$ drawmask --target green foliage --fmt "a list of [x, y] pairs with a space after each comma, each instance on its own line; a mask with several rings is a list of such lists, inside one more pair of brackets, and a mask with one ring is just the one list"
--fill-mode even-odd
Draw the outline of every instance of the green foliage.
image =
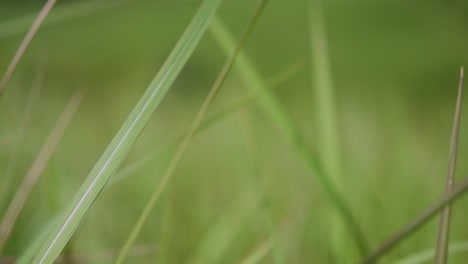
[[[455, 177], [455, 193], [442, 196], [459, 66], [468, 58], [464, 32], [466, 3], [427, 2], [424, 7], [408, 1], [337, 1], [321, 1], [321, 9], [313, 7], [319, 1], [271, 1], [225, 82], [180, 160], [137, 236], [128, 248], [128, 263], [323, 263], [356, 262], [367, 250], [386, 263], [425, 263], [434, 257], [438, 222], [430, 221], [450, 199], [459, 198], [452, 206], [448, 262], [463, 263], [468, 259], [465, 242], [468, 235], [465, 222], [467, 200], [462, 198], [468, 183]], [[113, 263], [146, 202], [161, 179], [226, 57], [230, 53], [256, 1], [225, 1], [219, 6], [216, 19], [209, 21], [220, 1], [124, 1], [58, 1], [30, 44], [0, 100], [0, 183], [0, 211], [5, 212], [24, 176], [37, 156], [66, 101], [77, 87], [86, 90], [86, 97], [22, 209], [0, 258], [0, 262], [30, 263], [35, 256], [50, 262], [60, 253], [60, 257], [96, 263]], [[4, 73], [8, 62], [44, 3], [8, 0], [0, 2], [0, 57], [0, 72]], [[460, 129], [458, 175], [467, 174], [465, 124], [462, 114]], [[210, 6], [198, 28], [191, 22], [201, 3]], [[41, 93], [34, 92], [36, 75], [44, 75]], [[210, 35], [200, 38], [210, 22]], [[188, 46], [177, 44], [182, 34]], [[38, 61], [45, 66], [41, 74], [37, 70]], [[29, 111], [27, 126], [22, 120]], [[143, 112], [144, 98], [149, 103]]]

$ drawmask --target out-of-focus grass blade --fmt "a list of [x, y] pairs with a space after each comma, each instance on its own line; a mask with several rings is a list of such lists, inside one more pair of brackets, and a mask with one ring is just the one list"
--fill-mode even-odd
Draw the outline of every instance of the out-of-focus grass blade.
[[[131, 174], [140, 169], [151, 161], [172, 151], [175, 150], [176, 145], [181, 141], [187, 132], [186, 132], [169, 141], [163, 146], [145, 155], [129, 165], [119, 170], [110, 180], [108, 186], [122, 180]], [[263, 94], [255, 91], [246, 95], [240, 99], [232, 103], [216, 114], [204, 120], [200, 125], [199, 129], [196, 130], [196, 134], [201, 132], [213, 126], [223, 119], [241, 109], [245, 106], [253, 102]], [[277, 87], [290, 78], [294, 74], [303, 69], [304, 65], [303, 61], [298, 62], [293, 64], [277, 75], [276, 75], [268, 81], [268, 89], [272, 89]]]
[[[108, 182], [104, 191], [113, 185], [118, 183], [150, 162], [161, 156], [166, 155], [175, 149], [177, 142], [180, 142], [184, 135], [180, 135], [161, 148], [147, 154], [133, 163], [119, 170]], [[222, 120], [227, 116], [233, 113], [257, 99], [262, 94], [256, 93], [250, 93], [238, 101], [235, 102], [210, 118], [206, 119], [200, 126], [197, 132], [200, 132], [212, 126]], [[31, 244], [26, 249], [17, 264], [25, 263], [29, 263], [41, 244], [45, 237], [50, 231], [53, 225], [52, 222], [57, 220], [50, 219], [44, 227], [34, 238]], [[300, 70], [304, 67], [304, 61], [299, 61], [286, 68], [286, 69], [273, 77], [269, 82], [269, 89], [275, 88]]]
[[33, 111], [34, 107], [39, 99], [40, 95], [43, 85], [45, 73], [45, 63], [41, 58], [37, 65], [36, 71], [31, 90], [25, 105], [23, 113], [18, 128], [14, 132], [14, 136], [12, 144], [12, 148], [10, 156], [6, 165], [4, 171], [2, 178], [2, 183], [0, 195], [0, 201], [4, 201], [11, 193], [12, 188], [11, 184], [14, 172], [20, 160], [20, 152], [22, 148], [26, 133], [28, 129]]
[[316, 95], [315, 103], [318, 120], [317, 128], [319, 133], [319, 140], [321, 151], [321, 159], [328, 176], [339, 190], [343, 190], [342, 169], [339, 146], [339, 136], [334, 92], [328, 55], [327, 39], [320, 0], [310, 0], [310, 10], [309, 14], [310, 22], [310, 30], [311, 74], [313, 77], [313, 89]]
[[257, 157], [256, 159], [255, 142], [253, 132], [251, 127], [251, 123], [246, 120], [247, 116], [243, 115], [243, 111], [239, 113], [239, 117], [241, 125], [242, 134], [244, 139], [246, 152], [246, 159], [250, 164], [246, 166], [252, 169], [251, 170], [248, 185], [255, 189], [260, 205], [258, 211], [262, 216], [261, 220], [266, 228], [268, 240], [269, 242], [265, 242], [261, 244], [267, 243], [271, 246], [261, 246], [244, 259], [248, 263], [254, 263], [257, 259], [261, 259], [272, 250], [272, 264], [286, 263], [286, 259], [284, 250], [278, 242], [279, 238], [278, 226], [273, 213], [272, 206], [272, 202], [267, 195], [264, 187], [260, 179], [261, 171]]
[[[455, 179], [455, 175], [458, 147], [458, 142], [460, 126], [461, 107], [462, 101], [464, 72], [463, 67], [461, 67], [459, 85], [453, 124], [452, 135], [450, 147], [449, 160], [446, 184], [445, 193], [452, 191]], [[447, 253], [449, 241], [451, 207], [448, 203], [441, 212], [436, 249], [436, 253], [434, 259], [434, 264], [445, 264], [447, 261]]]
[[80, 221], [88, 209], [126, 156], [130, 148], [133, 144], [164, 97], [170, 87], [191, 55], [198, 44], [210, 21], [221, 1], [222, 0], [205, 0], [202, 5], [158, 73], [148, 87], [128, 117], [98, 161], [73, 199], [69, 206], [64, 209], [56, 225], [33, 260], [33, 263], [52, 263], [61, 251], [76, 229]]
[[29, 196], [32, 190], [40, 178], [48, 163], [59, 143], [67, 127], [75, 113], [78, 109], [80, 105], [84, 95], [83, 91], [77, 91], [72, 97], [61, 114], [36, 158], [17, 189], [16, 192], [5, 213], [0, 224], [0, 252], [1, 252], [12, 231], [17, 219]]
[[264, 242], [259, 246], [250, 254], [244, 259], [243, 260], [238, 263], [240, 264], [252, 264], [259, 263], [271, 250], [274, 244], [274, 240], [275, 238], [274, 237]]
[[[310, 58], [311, 64], [312, 87], [316, 95], [315, 108], [317, 115], [317, 120], [318, 140], [320, 151], [320, 158], [327, 176], [338, 192], [346, 196], [346, 191], [342, 168], [342, 163], [340, 155], [338, 123], [337, 118], [335, 100], [335, 93], [331, 73], [331, 67], [328, 55], [328, 44], [322, 5], [322, 1], [318, 0], [309, 0]], [[336, 261], [341, 263], [350, 261], [351, 249], [348, 245], [352, 240], [345, 231], [346, 226], [335, 207], [327, 213], [330, 220], [331, 251]], [[360, 252], [364, 255], [368, 252]]]
[[[236, 63], [236, 68], [249, 87], [262, 94], [258, 101], [268, 116], [291, 142], [295, 150], [306, 162], [312, 173], [316, 175], [334, 205], [340, 213], [356, 241], [361, 253], [367, 252], [367, 243], [361, 229], [355, 220], [352, 214], [352, 208], [347, 204], [342, 192], [341, 194], [332, 180], [323, 169], [316, 155], [313, 154], [307, 146], [303, 137], [277, 99], [272, 93], [268, 92], [267, 85], [251, 61], [244, 52], [241, 52]], [[226, 54], [233, 47], [234, 41], [232, 36], [219, 18], [215, 18], [211, 27], [211, 32], [215, 40]]]
[[228, 58], [198, 113], [197, 114], [170, 162], [161, 179], [158, 185], [147, 203], [123, 247], [121, 253], [117, 259], [116, 263], [123, 263], [128, 254], [129, 250], [134, 243], [149, 215], [155, 206], [161, 194], [167, 185], [180, 159], [183, 155], [186, 149], [190, 143], [195, 133], [202, 121], [208, 109], [225, 80], [233, 65], [241, 49], [252, 32], [253, 28], [265, 7], [268, 1], [269, 0], [261, 0], [260, 3], [249, 21], [239, 40], [233, 49], [232, 53], [229, 54]]
[[[420, 264], [432, 262], [430, 261], [434, 259], [435, 253], [434, 249], [427, 249], [429, 250], [422, 251], [407, 257], [394, 263], [395, 264]], [[453, 243], [449, 246], [448, 251], [449, 255], [453, 255], [458, 253], [467, 252], [468, 252], [468, 241], [464, 241], [466, 242]]]
[[0, 82], [0, 98], [6, 86], [24, 53], [41, 25], [56, 2], [56, 0], [48, 0], [30, 27], [28, 31], [17, 50], [14, 56], [2, 78]]
[[222, 214], [221, 216], [198, 245], [193, 255], [185, 263], [192, 264], [215, 263], [222, 263], [222, 256], [226, 254], [226, 250], [228, 249], [233, 237], [238, 234], [241, 229], [247, 221], [255, 212], [258, 208], [259, 204], [253, 188], [248, 188], [242, 192], [226, 210]]
[[[90, 14], [120, 6], [123, 4], [130, 2], [130, 0], [111, 0], [101, 1], [91, 0], [89, 1], [79, 1], [56, 6], [49, 14], [47, 18], [43, 21], [42, 27], [54, 25], [66, 21], [85, 16]], [[37, 14], [30, 14], [11, 19], [0, 23], [0, 40], [8, 38], [25, 32], [34, 20]]]
[[34, 238], [31, 243], [27, 246], [26, 250], [22, 253], [17, 261], [17, 264], [29, 264], [38, 251], [53, 228], [58, 222], [59, 215], [56, 215], [51, 218], [48, 221], [34, 237]]
[[374, 263], [382, 256], [390, 250], [405, 238], [415, 231], [421, 227], [429, 220], [434, 216], [446, 205], [455, 201], [455, 199], [459, 198], [461, 194], [468, 190], [468, 178], [464, 178], [460, 183], [454, 185], [453, 190], [434, 203], [431, 207], [424, 212], [395, 233], [384, 242], [374, 251], [361, 261], [362, 264], [369, 264]]

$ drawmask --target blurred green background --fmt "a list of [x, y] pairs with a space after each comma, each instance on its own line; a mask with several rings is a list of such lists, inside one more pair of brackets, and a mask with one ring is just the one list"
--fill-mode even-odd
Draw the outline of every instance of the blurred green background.
[[[372, 248], [424, 210], [443, 193], [458, 79], [460, 66], [468, 62], [468, 5], [463, 1], [410, 1], [330, 0], [323, 3], [324, 16], [331, 70], [336, 98], [340, 153], [343, 162], [345, 195], [361, 228]], [[6, 173], [0, 172], [0, 185], [7, 190], [0, 202], [0, 212], [4, 211], [21, 179], [30, 166], [67, 101], [76, 89], [85, 89], [86, 97], [20, 216], [3, 256], [18, 256], [49, 218], [69, 201], [151, 80], [193, 16], [201, 1], [98, 1], [82, 13], [78, 8], [84, 1], [61, 0], [29, 47], [0, 101], [0, 168], [8, 168], [14, 153], [19, 157], [11, 172], [11, 180], [6, 180]], [[276, 234], [277, 242], [260, 263], [272, 263], [276, 254], [283, 255], [285, 263], [333, 263], [348, 258], [351, 264], [356, 256], [352, 239], [342, 251], [343, 256], [336, 256], [329, 216], [325, 212], [332, 206], [321, 185], [277, 128], [260, 110], [254, 101], [197, 135], [178, 167], [173, 179], [138, 240], [139, 246], [147, 250], [130, 259], [128, 263], [184, 263], [199, 258], [205, 263], [238, 263]], [[314, 87], [311, 79], [308, 1], [298, 0], [285, 1], [271, 0], [245, 47], [247, 53], [267, 81], [293, 65], [303, 61], [301, 69], [273, 90], [305, 138], [307, 147], [320, 157]], [[64, 251], [82, 256], [121, 247], [171, 157], [171, 152], [162, 155], [102, 193]], [[122, 166], [129, 165], [170, 141], [188, 128], [226, 58], [210, 34], [206, 35]], [[5, 71], [28, 26], [5, 30], [20, 17], [36, 15], [45, 1], [0, 1], [0, 73]], [[435, 246], [438, 222], [434, 220], [393, 250], [384, 260], [390, 263]], [[237, 37], [257, 2], [232, 0], [223, 3], [217, 15]], [[249, 93], [245, 81], [233, 70], [210, 110], [210, 117]], [[20, 123], [39, 65], [45, 68], [43, 87], [23, 138], [18, 138]], [[466, 223], [468, 200], [462, 198], [454, 207], [451, 242], [462, 242], [468, 238]], [[467, 173], [468, 146], [466, 117], [462, 116], [457, 178]], [[74, 4], [79, 12], [52, 23], [61, 9]], [[454, 264], [468, 260], [467, 252], [450, 257]], [[104, 259], [78, 260], [67, 263], [106, 263]]]

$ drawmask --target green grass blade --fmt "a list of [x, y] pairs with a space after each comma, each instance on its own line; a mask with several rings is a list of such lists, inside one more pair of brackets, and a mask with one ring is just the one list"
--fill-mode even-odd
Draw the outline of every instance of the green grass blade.
[[68, 241], [86, 212], [103, 188], [111, 176], [112, 176], [127, 154], [130, 148], [147, 123], [153, 113], [164, 97], [170, 87], [191, 55], [198, 44], [210, 21], [221, 1], [222, 0], [206, 0], [204, 2], [156, 76], [150, 84], [116, 135], [102, 155], [71, 202], [69, 206], [65, 208], [57, 225], [46, 240], [32, 263], [52, 263]]
[[17, 261], [17, 264], [28, 264], [32, 262], [32, 260], [38, 251], [41, 246], [42, 246], [48, 235], [56, 225], [58, 222], [59, 214], [55, 215], [50, 219], [48, 221], [34, 237], [33, 241], [29, 244], [25, 251], [22, 253]]
[[327, 39], [320, 1], [311, 0], [309, 16], [310, 20], [310, 28], [311, 76], [313, 76], [313, 89], [316, 95], [315, 101], [318, 120], [317, 126], [321, 151], [321, 159], [327, 174], [333, 181], [335, 186], [343, 188], [342, 169], [342, 164], [340, 156], [339, 139], [338, 124], [336, 110], [334, 90], [332, 82], [329, 58], [328, 53]]
[[[130, 2], [130, 0], [97, 1], [94, 0], [90, 1], [79, 1], [57, 6], [52, 10], [44, 21], [41, 27], [43, 28], [81, 17], [104, 10], [107, 10], [121, 5]], [[34, 14], [30, 14], [19, 17], [0, 23], [0, 40], [15, 36], [25, 32], [34, 20], [37, 15], [35, 12]]]
[[[273, 94], [269, 92], [267, 85], [251, 61], [245, 53], [240, 53], [236, 64], [236, 68], [249, 87], [262, 94], [258, 101], [268, 116], [291, 142], [294, 149], [306, 162], [313, 175], [316, 175], [334, 205], [340, 213], [346, 223], [362, 254], [367, 253], [367, 243], [361, 229], [355, 220], [352, 214], [352, 208], [347, 204], [343, 195], [334, 184], [332, 180], [323, 169], [317, 157], [308, 148], [303, 137], [277, 99]], [[215, 18], [213, 22], [211, 32], [215, 40], [225, 53], [232, 48], [234, 41], [232, 36], [219, 18]]]
[[122, 249], [121, 253], [117, 259], [116, 263], [122, 263], [125, 259], [131, 246], [134, 244], [136, 239], [148, 217], [149, 213], [153, 210], [161, 194], [167, 185], [180, 159], [184, 153], [196, 131], [201, 123], [212, 101], [224, 82], [234, 63], [241, 49], [248, 38], [254, 26], [269, 0], [262, 0], [251, 18], [237, 44], [228, 58], [209, 93], [191, 125], [187, 133], [184, 137], [163, 175], [160, 182], [145, 206], [135, 226], [131, 232]]
[[250, 121], [249, 123], [246, 115], [242, 115], [244, 111], [239, 113], [239, 118], [241, 122], [241, 128], [244, 141], [246, 156], [251, 171], [248, 184], [254, 189], [260, 204], [258, 210], [262, 217], [262, 222], [266, 229], [267, 235], [269, 238], [267, 243], [271, 246], [261, 246], [255, 250], [244, 259], [246, 263], [254, 263], [258, 258], [262, 258], [272, 250], [272, 264], [286, 263], [285, 250], [281, 246], [279, 242], [279, 227], [273, 213], [272, 201], [269, 198], [263, 185], [260, 177], [261, 171], [255, 148], [255, 141]]
[[274, 237], [267, 240], [260, 245], [250, 254], [245, 258], [238, 263], [240, 264], [253, 264], [258, 263], [272, 250], [274, 243]]
[[[346, 191], [343, 172], [343, 166], [340, 155], [338, 123], [337, 119], [334, 90], [328, 54], [328, 47], [324, 16], [322, 6], [322, 1], [318, 0], [309, 0], [309, 16], [310, 46], [311, 74], [313, 82], [312, 85], [316, 98], [315, 103], [318, 123], [317, 124], [319, 146], [321, 155], [320, 158], [324, 168], [333, 185], [339, 190], [336, 191], [346, 196]], [[342, 262], [349, 261], [350, 257], [349, 246], [350, 238], [345, 231], [346, 226], [335, 207], [328, 212], [330, 220], [331, 251], [337, 262]], [[362, 252], [364, 256], [368, 252]]]
[[[111, 179], [108, 185], [116, 183], [124, 179], [158, 157], [163, 156], [175, 150], [176, 146], [183, 138], [187, 132], [187, 131], [182, 134], [169, 141], [163, 146], [145, 155], [134, 162], [119, 170]], [[199, 129], [195, 133], [199, 133], [210, 128], [225, 118], [253, 102], [262, 96], [264, 94], [257, 92], [250, 92], [250, 93], [229, 105], [214, 115], [204, 120], [200, 125]], [[272, 89], [277, 87], [290, 78], [294, 74], [303, 69], [304, 65], [302, 61], [299, 61], [286, 68], [286, 69], [273, 77], [268, 82], [268, 89]]]
[[33, 38], [36, 34], [39, 28], [55, 4], [57, 0], [48, 0], [44, 5], [42, 9], [30, 27], [27, 33], [22, 41], [9, 65], [0, 82], [0, 96], [2, 95], [5, 88], [7, 84], [15, 70], [18, 64], [26, 50]]
[[468, 178], [464, 178], [462, 181], [454, 186], [453, 190], [438, 200], [429, 208], [420, 215], [406, 225], [395, 233], [384, 242], [373, 252], [363, 259], [361, 263], [364, 264], [369, 264], [374, 263], [382, 256], [390, 250], [405, 238], [423, 226], [429, 220], [433, 217], [447, 204], [452, 203], [464, 193], [468, 190]]
[[247, 220], [254, 215], [259, 207], [259, 202], [257, 197], [253, 188], [248, 188], [241, 193], [224, 211], [217, 221], [200, 242], [199, 242], [195, 252], [185, 263], [190, 264], [217, 263], [222, 263], [222, 256], [226, 254], [226, 251], [229, 247], [230, 243], [233, 239], [240, 231], [243, 226], [248, 222]]
[[[453, 124], [451, 144], [450, 145], [450, 149], [448, 169], [446, 182], [445, 193], [452, 191], [455, 178], [455, 174], [457, 158], [458, 146], [458, 142], [460, 126], [461, 106], [462, 102], [463, 84], [463, 66], [460, 72], [460, 76], [456, 106]], [[449, 241], [451, 208], [450, 204], [447, 204], [441, 213], [439, 223], [438, 237], [437, 239], [436, 252], [434, 260], [434, 264], [445, 264], [447, 261], [447, 253]]]
[[[104, 191], [131, 175], [150, 162], [162, 156], [166, 155], [175, 149], [177, 143], [181, 141], [186, 132], [172, 140], [166, 145], [155, 151], [149, 153], [140, 158], [135, 162], [121, 169], [110, 179], [105, 188]], [[212, 117], [205, 120], [197, 131], [200, 132], [213, 126], [227, 116], [233, 113], [252, 102], [261, 95], [258, 93], [250, 93], [232, 104]], [[34, 238], [32, 242], [21, 255], [21, 257], [18, 263], [29, 263], [34, 256], [43, 241], [54, 225], [52, 222], [56, 221], [57, 215], [46, 223], [44, 227]], [[269, 80], [269, 88], [271, 89], [275, 88], [294, 74], [303, 69], [304, 65], [302, 61], [293, 64]]]

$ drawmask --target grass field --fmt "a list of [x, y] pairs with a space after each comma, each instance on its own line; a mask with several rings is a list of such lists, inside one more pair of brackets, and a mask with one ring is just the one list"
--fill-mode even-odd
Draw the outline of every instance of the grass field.
[[[0, 263], [50, 263], [55, 256], [39, 261], [56, 237], [65, 247], [52, 247], [63, 263], [357, 263], [374, 250], [386, 239], [437, 201], [444, 194], [460, 67], [468, 60], [466, 29], [468, 5], [460, 1], [320, 1], [269, 1], [255, 24], [249, 24], [260, 1], [112, 1], [62, 1], [56, 3], [33, 39], [0, 97], [0, 221], [4, 222], [9, 208], [25, 177], [37, 177], [22, 195], [24, 202], [7, 233], [0, 233]], [[29, 28], [46, 1], [1, 1], [0, 6], [0, 77], [4, 73]], [[379, 263], [431, 263], [437, 239], [439, 217], [435, 217], [384, 255]], [[465, 263], [468, 259], [467, 199], [462, 196], [452, 207], [449, 263]], [[468, 138], [464, 135], [468, 124], [462, 112], [455, 185], [467, 176]], [[239, 54], [233, 54], [244, 31], [250, 27], [252, 31]], [[221, 71], [230, 55], [237, 61], [224, 80]], [[92, 190], [97, 199], [90, 197], [82, 208], [78, 206], [79, 197], [86, 194], [85, 190]], [[220, 89], [211, 104], [205, 100], [218, 79]], [[86, 186], [103, 171], [103, 178], [97, 181], [103, 189]], [[65, 221], [75, 207], [80, 212], [68, 227]], [[62, 223], [70, 237], [58, 235]], [[151, 108], [145, 110], [142, 103], [146, 98]], [[151, 197], [155, 198], [153, 206], [146, 204]], [[147, 216], [141, 218], [146, 205]], [[206, 113], [200, 110], [205, 103]]]

